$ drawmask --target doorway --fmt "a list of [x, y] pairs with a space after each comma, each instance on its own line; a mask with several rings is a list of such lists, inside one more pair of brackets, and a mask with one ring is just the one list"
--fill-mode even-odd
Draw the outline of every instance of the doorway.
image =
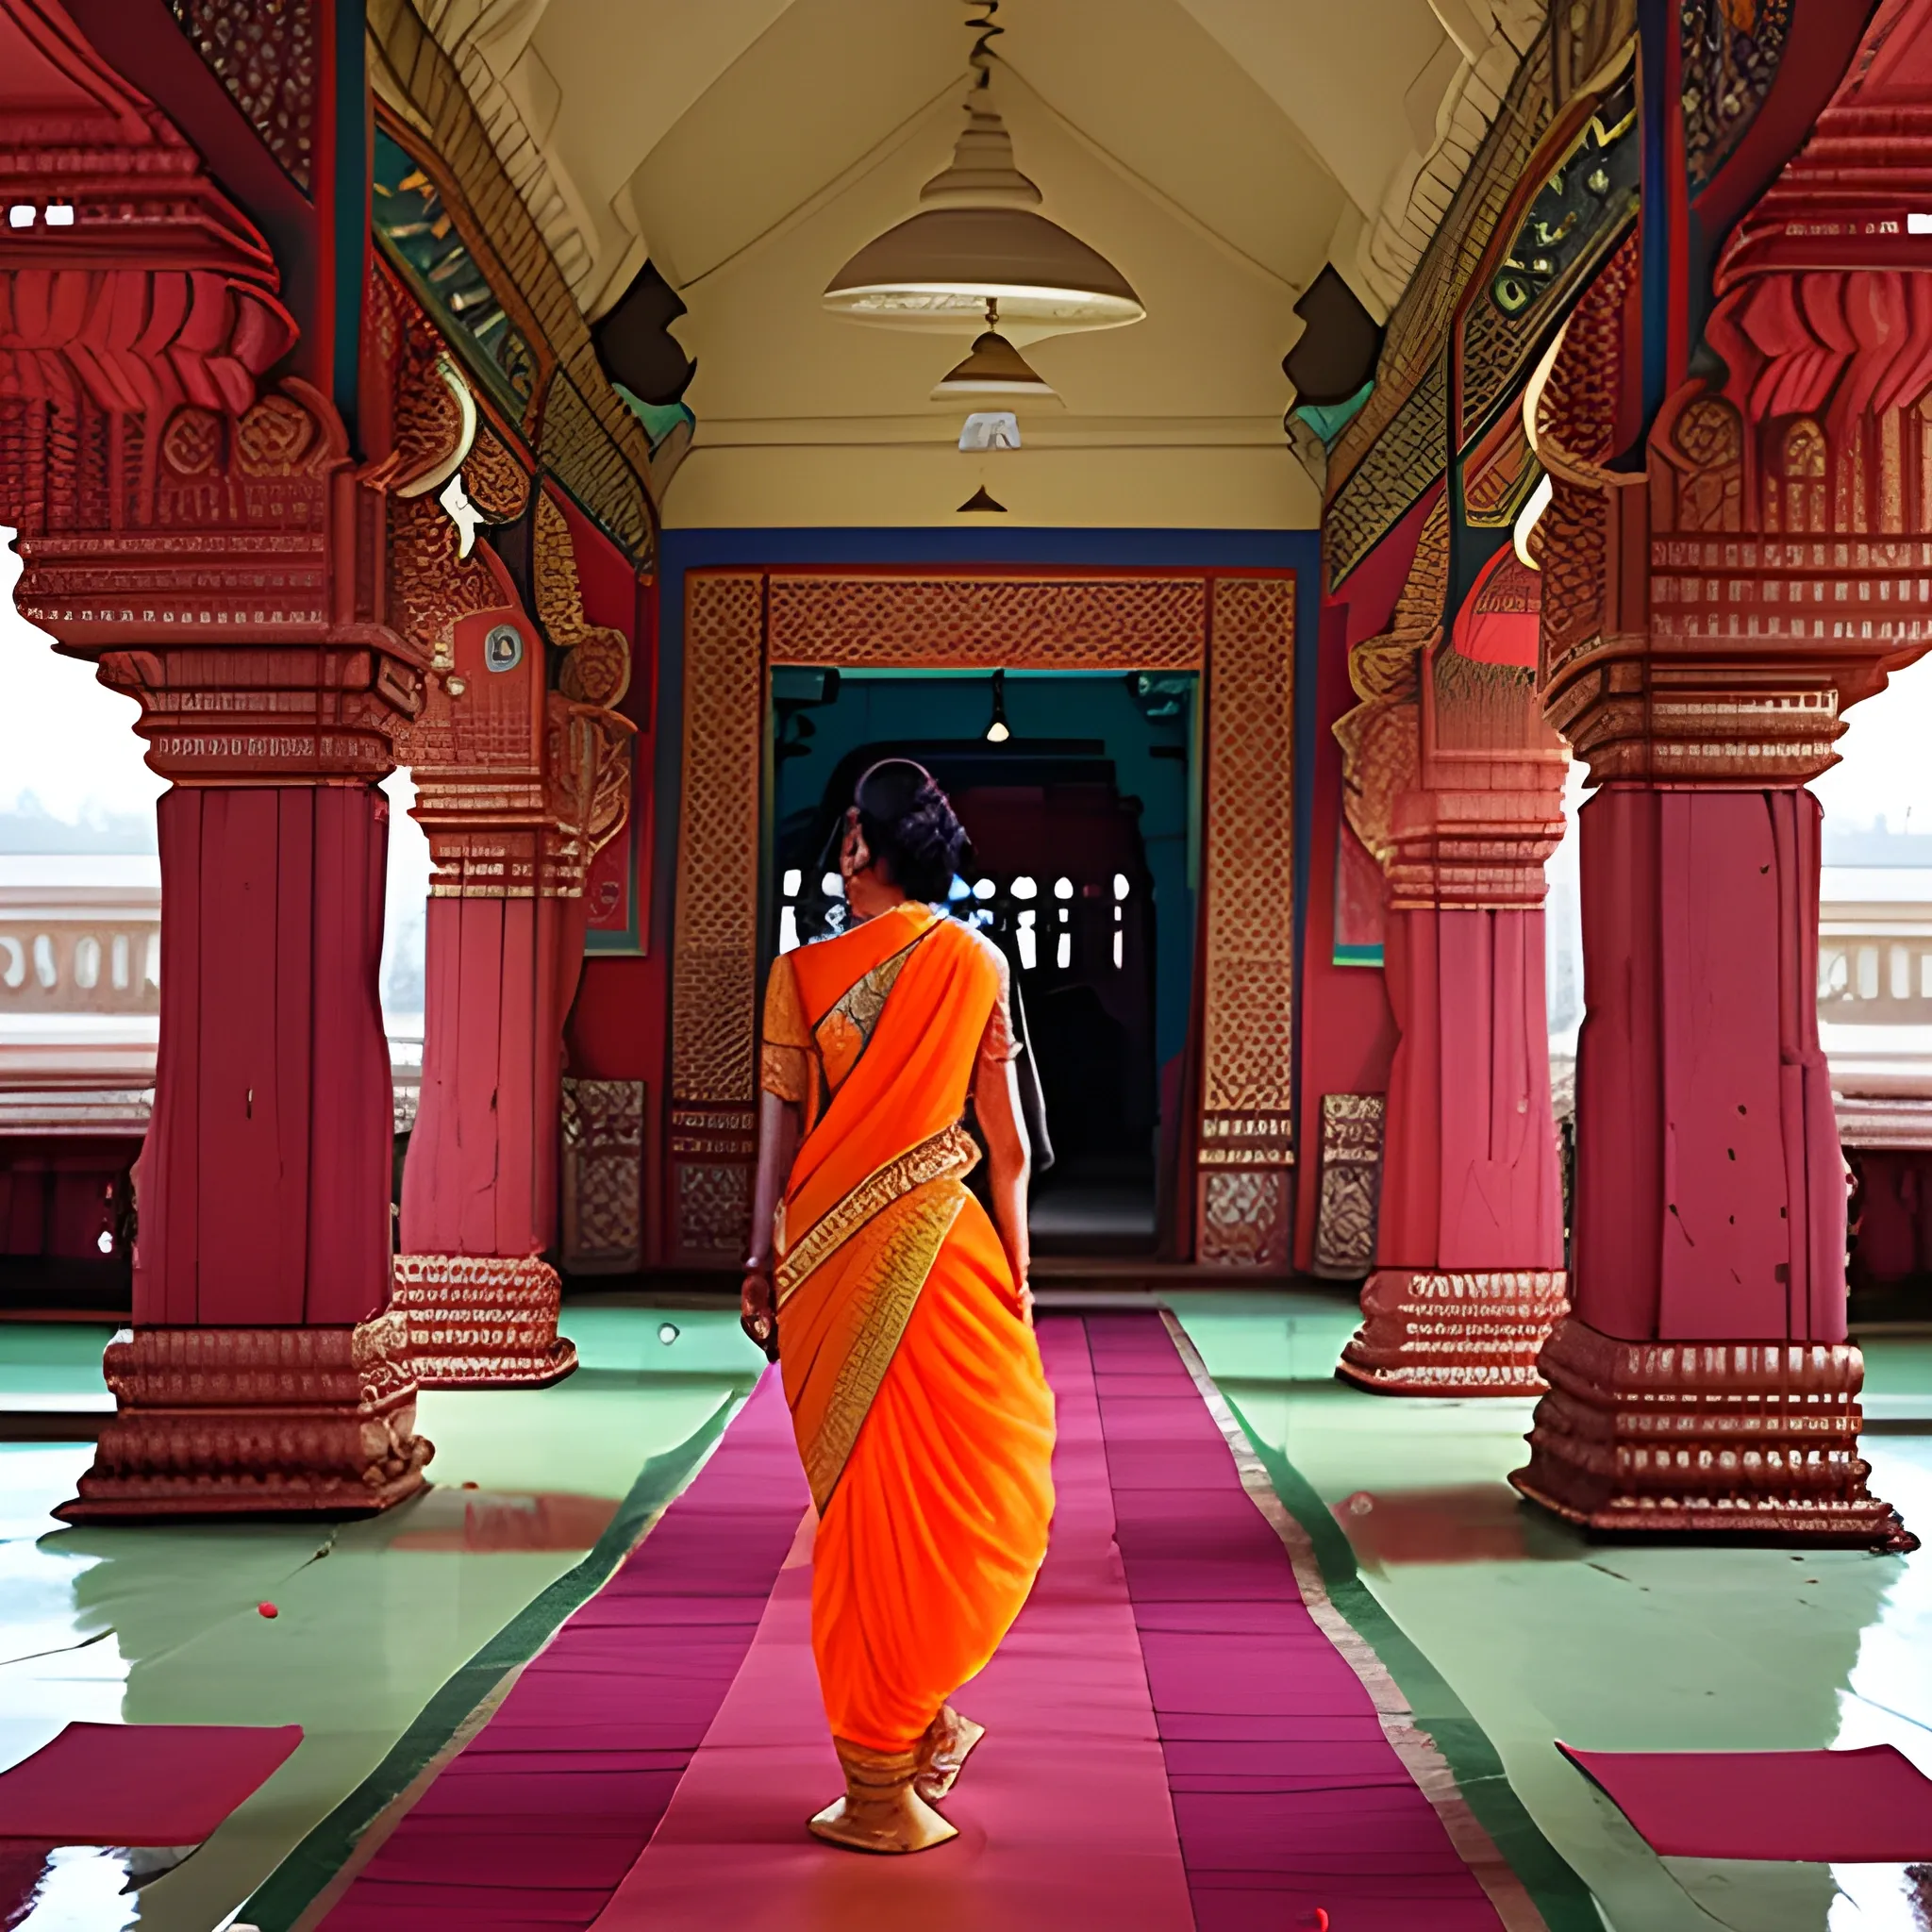
[[1160, 1247], [1177, 1191], [1198, 889], [1197, 675], [1191, 672], [1007, 673], [1004, 678], [1005, 740], [989, 741], [994, 690], [987, 675], [778, 666], [772, 670], [763, 936], [765, 958], [834, 930], [841, 915], [837, 876], [824, 866], [827, 842], [863, 769], [884, 756], [916, 758], [948, 791], [974, 843], [970, 874], [954, 881], [951, 912], [986, 931], [1008, 956], [1030, 1036], [1055, 1158], [1033, 1186], [1032, 1241], [1041, 1254], [1151, 1255]]

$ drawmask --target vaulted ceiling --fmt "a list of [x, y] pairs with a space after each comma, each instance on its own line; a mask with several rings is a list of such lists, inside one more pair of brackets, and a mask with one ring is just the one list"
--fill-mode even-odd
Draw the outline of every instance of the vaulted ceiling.
[[[1291, 392], [1279, 361], [1300, 328], [1292, 305], [1328, 258], [1378, 313], [1392, 304], [1541, 17], [1541, 0], [1000, 0], [996, 90], [1023, 169], [1041, 185], [1045, 212], [1110, 257], [1142, 295], [1147, 321], [1108, 334], [1058, 339], [1027, 352], [1066, 400], [1040, 415], [1021, 461], [994, 458], [1016, 514], [1037, 521], [1310, 524], [1318, 507], [1280, 432]], [[860, 244], [914, 209], [920, 184], [945, 164], [960, 118], [974, 8], [933, 0], [413, 0], [458, 69], [587, 314], [602, 313], [649, 258], [691, 308], [675, 332], [697, 362], [698, 446], [666, 499], [670, 522], [921, 522], [946, 519], [974, 484], [950, 413], [926, 395], [952, 358], [927, 339], [858, 327], [820, 311], [824, 282]]]

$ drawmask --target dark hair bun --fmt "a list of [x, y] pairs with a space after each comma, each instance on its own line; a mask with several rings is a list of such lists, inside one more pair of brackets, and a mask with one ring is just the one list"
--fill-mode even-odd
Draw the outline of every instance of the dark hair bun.
[[855, 799], [865, 841], [874, 858], [882, 860], [894, 884], [912, 898], [933, 903], [946, 899], [956, 874], [972, 862], [969, 840], [947, 797], [924, 767], [907, 759], [886, 759], [869, 768], [855, 787]]

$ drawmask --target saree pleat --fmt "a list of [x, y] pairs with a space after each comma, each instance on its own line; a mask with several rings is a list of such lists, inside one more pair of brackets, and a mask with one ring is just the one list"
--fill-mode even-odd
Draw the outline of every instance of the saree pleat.
[[[768, 1010], [768, 1050], [817, 1054], [830, 1097], [801, 1146], [785, 1195], [778, 1280], [780, 1362], [798, 1442], [820, 1516], [814, 1558], [812, 1634], [832, 1733], [872, 1750], [898, 1752], [914, 1744], [951, 1692], [985, 1666], [1023, 1606], [1043, 1557], [1052, 1511], [1053, 1402], [1001, 1241], [985, 1212], [960, 1183], [972, 1154], [958, 1126], [983, 1037], [1001, 996], [997, 955], [973, 933], [915, 908], [777, 962]], [[785, 1024], [815, 1029], [815, 1040], [784, 1037]]]
[[833, 1735], [881, 1752], [902, 1750], [918, 1739], [948, 1695], [983, 1669], [1023, 1607], [1043, 1557], [1054, 1501], [1049, 1474], [1055, 1418], [1033, 1337], [1017, 1316], [1003, 1251], [983, 1209], [969, 1195], [937, 1259], [818, 1529], [813, 1583], [813, 1643]]

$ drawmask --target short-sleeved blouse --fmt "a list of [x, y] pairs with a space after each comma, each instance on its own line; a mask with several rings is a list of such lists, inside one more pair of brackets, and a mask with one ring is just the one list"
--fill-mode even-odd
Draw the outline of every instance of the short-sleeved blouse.
[[[766, 990], [760, 1054], [760, 1086], [766, 1091], [807, 1109], [808, 1125], [836, 1084], [826, 1080], [819, 1041], [807, 1014], [789, 955], [780, 955], [773, 964]], [[979, 1065], [1011, 1061], [1021, 1051], [1012, 1022], [1010, 1000], [1010, 972], [1005, 954], [982, 934], [972, 934], [997, 965], [997, 991], [977, 1048], [974, 1086]]]

